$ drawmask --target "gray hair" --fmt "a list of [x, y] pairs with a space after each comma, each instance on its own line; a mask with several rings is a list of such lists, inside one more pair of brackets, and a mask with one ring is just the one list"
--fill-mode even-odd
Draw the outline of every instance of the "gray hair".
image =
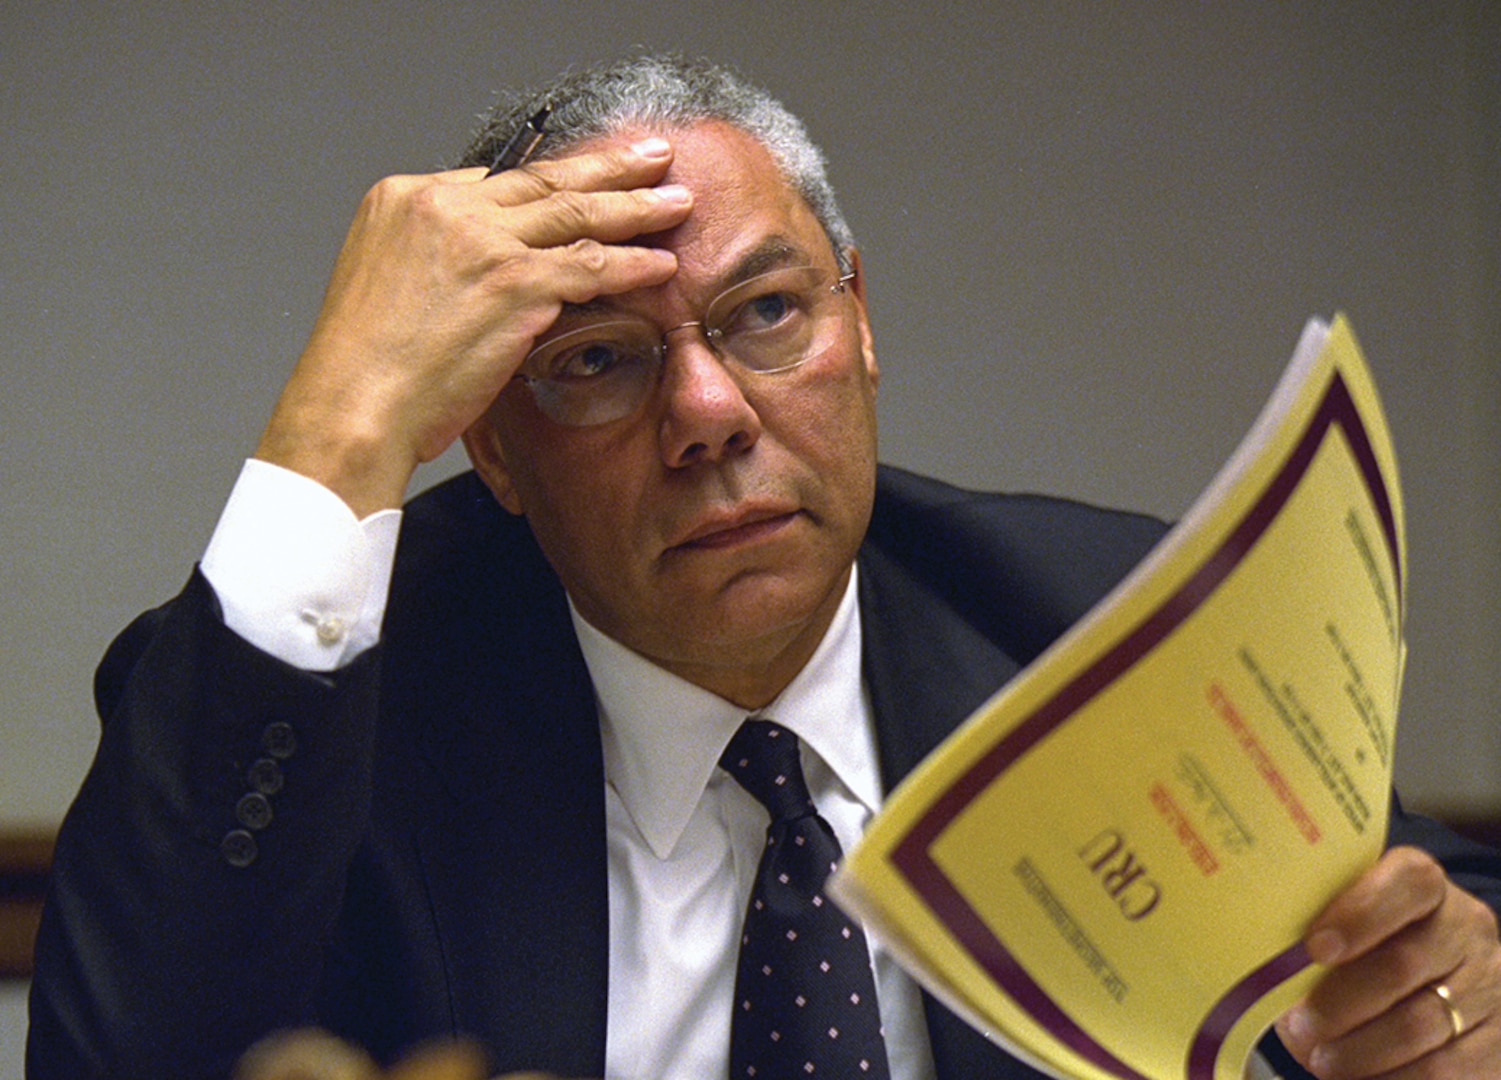
[[673, 55], [646, 55], [567, 72], [541, 88], [501, 93], [488, 118], [458, 164], [463, 166], [490, 165], [515, 132], [545, 105], [551, 108], [536, 159], [564, 156], [580, 143], [638, 125], [654, 128], [681, 126], [709, 119], [725, 121], [757, 139], [768, 150], [790, 184], [808, 204], [828, 236], [841, 269], [849, 271], [854, 241], [826, 175], [824, 155], [808, 136], [802, 122], [773, 97], [726, 68], [701, 60], [689, 61]]

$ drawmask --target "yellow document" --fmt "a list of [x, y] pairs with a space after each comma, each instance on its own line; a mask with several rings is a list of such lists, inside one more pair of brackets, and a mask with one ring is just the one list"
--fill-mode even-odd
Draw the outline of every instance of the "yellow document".
[[1239, 1080], [1259, 1035], [1318, 977], [1299, 941], [1314, 916], [1379, 857], [1387, 829], [1395, 722], [1404, 662], [1404, 516], [1390, 436], [1370, 375], [1347, 323], [1340, 317], [1331, 327], [1312, 321], [1272, 398], [1243, 444], [1185, 518], [1108, 598], [982, 708], [899, 787], [830, 885], [835, 897], [862, 917], [928, 988], [995, 1041], [1059, 1078]]

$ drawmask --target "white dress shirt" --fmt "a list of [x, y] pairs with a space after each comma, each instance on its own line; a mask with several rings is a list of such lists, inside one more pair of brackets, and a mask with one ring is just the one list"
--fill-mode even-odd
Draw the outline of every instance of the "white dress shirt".
[[[574, 612], [574, 622], [596, 690], [604, 746], [611, 934], [606, 1076], [611, 1080], [699, 1080], [727, 1076], [730, 1018], [740, 927], [765, 837], [766, 811], [717, 765], [718, 757], [746, 714], [729, 703], [658, 668], [588, 625]], [[200, 566], [218, 596], [228, 627], [264, 651], [308, 670], [333, 671], [378, 641], [401, 515], [390, 509], [358, 521], [343, 501], [314, 481], [267, 463], [247, 461]], [[853, 575], [834, 623], [811, 661], [770, 707], [759, 712], [799, 734], [810, 793], [846, 849], [862, 832], [881, 799], [872, 714], [860, 674], [860, 623]], [[894, 1080], [930, 1080], [934, 1070], [917, 987], [872, 939], [878, 995]]]
[[[574, 611], [574, 624], [595, 688], [601, 718], [606, 786], [611, 942], [606, 1075], [613, 1080], [695, 1079], [727, 1076], [732, 1002], [741, 927], [766, 837], [767, 811], [716, 763], [747, 712], [656, 666], [589, 625]], [[773, 720], [798, 734], [809, 792], [846, 850], [859, 838], [882, 799], [873, 718], [861, 676], [861, 635], [853, 574], [834, 620], [811, 660], [776, 700], [753, 715]], [[872, 940], [876, 981], [893, 1080], [924, 1080], [934, 1075], [920, 996], [908, 975]]]

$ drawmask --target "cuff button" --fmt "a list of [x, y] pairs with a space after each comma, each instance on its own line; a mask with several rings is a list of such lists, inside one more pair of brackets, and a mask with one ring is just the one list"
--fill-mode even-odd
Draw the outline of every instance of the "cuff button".
[[333, 616], [326, 616], [318, 620], [315, 625], [315, 634], [321, 645], [330, 646], [338, 644], [344, 640], [347, 630], [345, 622], [340, 618]]

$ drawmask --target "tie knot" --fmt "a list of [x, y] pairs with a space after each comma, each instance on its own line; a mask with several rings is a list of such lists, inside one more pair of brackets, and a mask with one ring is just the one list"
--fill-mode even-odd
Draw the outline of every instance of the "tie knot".
[[770, 812], [773, 823], [816, 814], [802, 771], [798, 738], [794, 733], [770, 721], [748, 719], [740, 727], [721, 756], [719, 764]]

